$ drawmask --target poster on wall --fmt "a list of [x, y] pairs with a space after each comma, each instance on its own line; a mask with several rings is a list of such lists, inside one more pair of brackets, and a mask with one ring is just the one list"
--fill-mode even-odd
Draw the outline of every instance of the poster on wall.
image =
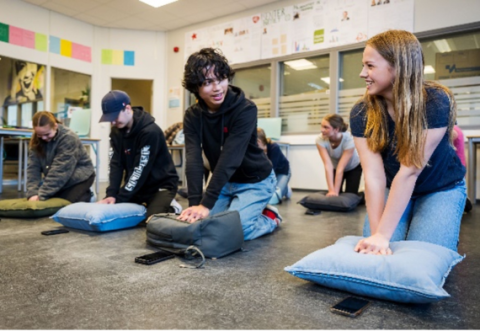
[[12, 64], [10, 72], [7, 76], [7, 88], [4, 92], [6, 95], [2, 106], [7, 106], [22, 103], [43, 100], [44, 90], [44, 86], [45, 66], [34, 63], [18, 60], [11, 60]]
[[[399, 29], [413, 32], [414, 26], [414, 0], [365, 0], [368, 5], [368, 34], [370, 37], [390, 29]], [[378, 19], [388, 17], [388, 20]]]
[[368, 27], [368, 8], [364, 1], [352, 0], [332, 0], [327, 3], [326, 10], [328, 13], [328, 18], [326, 19], [327, 41], [328, 47], [355, 43], [363, 41], [367, 39]]
[[224, 55], [228, 59], [232, 59], [234, 52], [234, 31], [233, 22], [225, 22], [227, 23], [220, 24], [207, 29], [207, 37], [208, 47], [220, 49]]
[[291, 41], [292, 37], [291, 32], [291, 25], [293, 18], [293, 6], [288, 6], [262, 13], [261, 18], [263, 24], [262, 37], [262, 59], [266, 59], [275, 57], [288, 55], [292, 53], [291, 46]]
[[233, 55], [231, 59], [231, 63], [238, 63], [255, 61], [261, 59], [261, 45], [262, 27], [261, 14], [255, 14], [244, 18], [235, 20], [233, 23], [234, 39], [234, 44]]
[[193, 31], [185, 33], [185, 51], [184, 55], [186, 61], [189, 56], [195, 52], [199, 51], [201, 49], [209, 46], [208, 34], [207, 29], [198, 29]]
[[296, 53], [300, 52], [309, 51], [313, 49], [313, 45], [314, 39], [312, 33], [315, 29], [314, 22], [314, 16], [315, 12], [314, 8], [315, 4], [315, 1], [309, 1], [309, 2], [293, 5], [292, 33], [292, 53]]

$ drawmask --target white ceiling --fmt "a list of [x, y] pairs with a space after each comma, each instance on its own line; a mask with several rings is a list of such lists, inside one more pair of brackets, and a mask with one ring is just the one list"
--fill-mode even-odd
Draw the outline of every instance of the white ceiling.
[[161, 31], [168, 31], [240, 12], [267, 4], [277, 2], [281, 0], [180, 0], [162, 7], [154, 8], [137, 0], [22, 0], [24, 1], [97, 26], [126, 29]]

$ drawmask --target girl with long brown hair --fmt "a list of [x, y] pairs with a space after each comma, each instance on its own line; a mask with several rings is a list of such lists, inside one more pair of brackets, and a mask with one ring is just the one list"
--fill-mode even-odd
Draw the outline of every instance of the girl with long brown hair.
[[359, 76], [364, 78], [367, 86], [365, 95], [353, 108], [350, 115], [351, 129], [360, 158], [365, 178], [367, 215], [364, 228], [365, 239], [360, 240], [355, 249], [358, 253], [390, 255], [389, 241], [408, 240], [424, 241], [444, 246], [453, 250], [457, 249], [460, 224], [466, 197], [464, 177], [465, 170], [451, 145], [451, 137], [456, 115], [456, 105], [451, 92], [440, 84], [423, 80], [424, 62], [421, 44], [412, 33], [400, 30], [391, 30], [375, 36], [368, 40], [363, 55], [363, 68]]
[[92, 162], [83, 145], [77, 135], [58, 121], [50, 111], [40, 111], [33, 116], [32, 121], [34, 133], [30, 142], [30, 147], [27, 172], [27, 197], [29, 201], [45, 200], [55, 197], [66, 199], [73, 203], [81, 201], [88, 202], [91, 198], [90, 188], [95, 178], [95, 174]]
[[329, 114], [322, 119], [321, 126], [321, 133], [316, 140], [316, 145], [320, 156], [324, 164], [326, 178], [328, 190], [326, 196], [338, 196], [342, 191], [343, 184], [345, 181], [345, 192], [350, 193], [358, 194], [362, 171], [358, 154], [355, 148], [354, 142], [351, 133], [347, 132], [348, 126], [340, 115], [334, 114]]

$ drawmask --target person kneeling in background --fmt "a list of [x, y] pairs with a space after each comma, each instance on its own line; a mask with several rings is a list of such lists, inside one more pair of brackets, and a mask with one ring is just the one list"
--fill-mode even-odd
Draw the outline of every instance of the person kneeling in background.
[[27, 200], [32, 201], [41, 201], [56, 197], [64, 199], [73, 203], [78, 202], [89, 202], [92, 196], [90, 188], [95, 178], [95, 171], [91, 160], [78, 136], [68, 128], [64, 126], [48, 111], [40, 111], [33, 116], [32, 121], [34, 132], [31, 140], [27, 171]]
[[258, 138], [257, 141], [258, 145], [265, 153], [271, 161], [277, 180], [277, 184], [275, 192], [268, 204], [280, 204], [285, 196], [288, 200], [291, 197], [292, 191], [288, 184], [291, 177], [291, 171], [288, 159], [283, 154], [279, 146], [270, 139], [266, 137], [265, 131], [261, 128], [257, 128], [257, 134]]

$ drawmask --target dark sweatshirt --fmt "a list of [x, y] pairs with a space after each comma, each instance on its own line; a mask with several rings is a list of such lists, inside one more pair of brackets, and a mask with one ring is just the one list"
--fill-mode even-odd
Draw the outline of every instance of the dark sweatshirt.
[[[151, 115], [145, 112], [142, 107], [134, 107], [133, 124], [131, 130], [127, 133], [125, 129], [112, 128], [110, 135], [110, 163], [109, 186], [107, 190], [107, 197], [116, 197], [116, 203], [127, 202], [135, 202], [140, 203], [148, 201], [160, 188], [167, 189], [176, 189], [179, 179], [165, 140], [164, 134]], [[120, 188], [125, 170], [124, 186]]]
[[290, 168], [288, 159], [285, 156], [281, 150], [278, 144], [277, 144], [273, 142], [271, 143], [267, 143], [267, 155], [270, 160], [272, 163], [274, 171], [276, 176], [281, 175], [288, 175], [289, 171]]
[[[200, 99], [198, 103], [192, 106], [186, 111], [184, 119], [184, 128], [187, 164], [186, 171], [188, 183], [188, 197], [190, 206], [201, 204], [207, 208], [212, 209], [223, 187], [227, 182], [238, 183], [257, 183], [268, 177], [272, 170], [272, 165], [263, 151], [257, 146], [257, 107], [253, 102], [245, 98], [243, 91], [237, 87], [229, 86], [225, 99], [218, 111], [210, 113], [205, 103]], [[203, 168], [202, 149], [209, 162], [213, 174], [205, 193], [202, 198], [203, 174]]]

